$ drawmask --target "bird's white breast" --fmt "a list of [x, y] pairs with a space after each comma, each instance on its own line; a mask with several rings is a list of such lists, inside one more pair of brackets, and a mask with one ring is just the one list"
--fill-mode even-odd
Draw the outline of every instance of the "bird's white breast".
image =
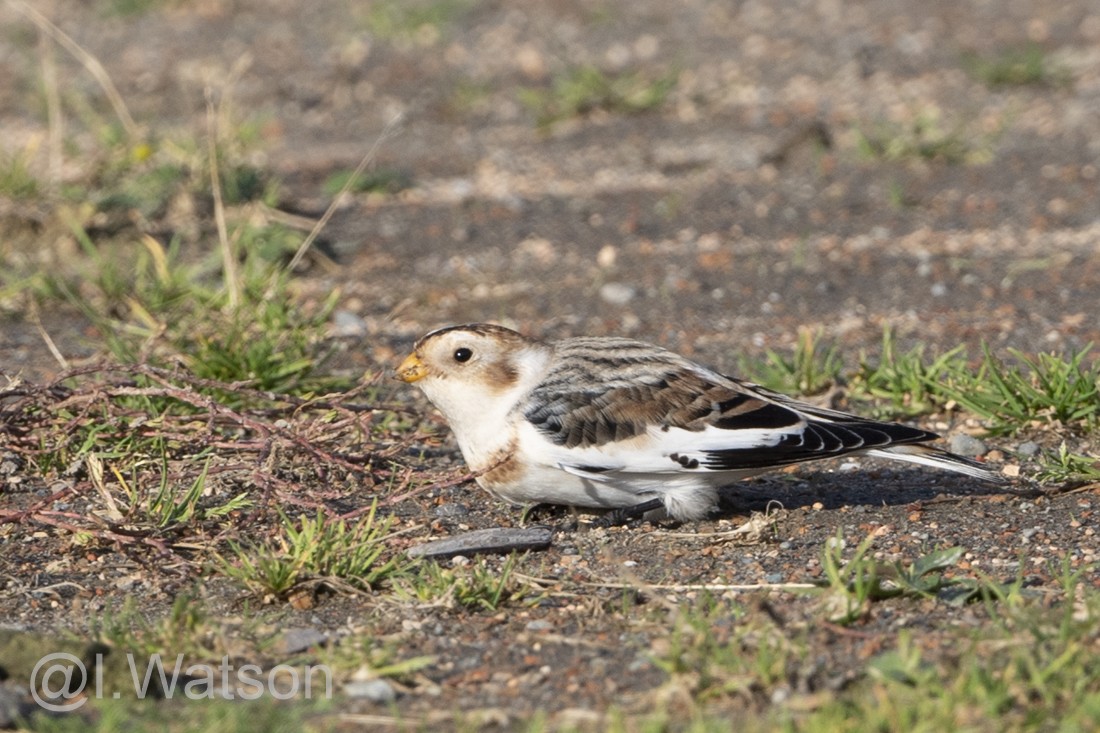
[[471, 380], [461, 382], [445, 379], [426, 379], [419, 383], [426, 396], [442, 413], [452, 430], [465, 460], [473, 472], [480, 471], [500, 461], [504, 453], [515, 446], [517, 421], [522, 419], [522, 412], [516, 409], [544, 375], [549, 355], [543, 352], [533, 350], [517, 354], [515, 364], [517, 377], [512, 383], [504, 385]]

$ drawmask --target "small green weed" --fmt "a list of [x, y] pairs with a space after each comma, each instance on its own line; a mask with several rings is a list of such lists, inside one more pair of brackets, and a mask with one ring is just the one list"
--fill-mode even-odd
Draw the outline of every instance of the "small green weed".
[[[245, 492], [228, 498], [224, 502], [203, 508], [200, 504], [207, 492], [206, 484], [210, 462], [209, 456], [203, 463], [201, 471], [190, 484], [181, 491], [172, 483], [172, 473], [169, 468], [166, 450], [161, 456], [160, 467], [160, 479], [152, 490], [142, 489], [146, 481], [141, 473], [142, 467], [141, 462], [133, 462], [131, 479], [127, 480], [117, 468], [111, 468], [122, 489], [128, 505], [124, 510], [125, 519], [165, 529], [188, 525], [197, 521], [218, 520], [250, 506], [252, 501]], [[89, 454], [88, 459], [89, 470], [97, 487], [102, 486], [101, 493], [109, 505], [113, 504], [110, 494], [102, 480], [102, 463], [95, 454]]]
[[750, 701], [759, 693], [768, 693], [777, 685], [785, 682], [809, 650], [802, 634], [791, 638], [762, 617], [751, 616], [741, 607], [705, 594], [691, 606], [678, 612], [666, 648], [652, 657], [655, 665], [673, 678], [687, 685], [695, 699], [703, 701], [720, 697], [735, 696]]
[[366, 20], [367, 29], [378, 38], [390, 40], [408, 40], [412, 38], [437, 38], [471, 6], [470, 0], [382, 0], [370, 5]]
[[487, 82], [470, 79], [460, 79], [455, 85], [447, 100], [446, 107], [449, 114], [457, 118], [462, 118], [474, 114], [484, 114], [491, 111], [490, 101], [493, 93], [493, 86]]
[[868, 129], [858, 130], [858, 149], [864, 157], [874, 160], [893, 161], [927, 161], [945, 163], [950, 165], [973, 164], [986, 161], [990, 155], [987, 143], [977, 144], [969, 140], [964, 125], [958, 125], [953, 128], [945, 128], [938, 112], [931, 110], [916, 115], [912, 123], [908, 125], [881, 122]]
[[1009, 366], [994, 356], [987, 346], [983, 348], [983, 360], [976, 373], [958, 374], [941, 386], [942, 393], [967, 409], [990, 421], [990, 429], [996, 434], [1012, 434], [1026, 427], [1047, 424], [1077, 425], [1087, 430], [1095, 430], [1100, 419], [1100, 361], [1089, 361], [1093, 346], [1089, 344], [1067, 359], [1055, 354], [1042, 354], [1032, 357], [1012, 348], [1009, 353], [1017, 362]]
[[554, 79], [549, 90], [528, 88], [520, 91], [520, 101], [535, 114], [537, 124], [542, 128], [560, 120], [582, 117], [595, 111], [623, 114], [635, 114], [655, 109], [662, 106], [676, 83], [677, 74], [669, 73], [654, 79], [639, 72], [610, 75], [592, 66], [580, 66]]
[[837, 382], [843, 367], [841, 356], [835, 346], [824, 348], [820, 345], [820, 333], [816, 334], [807, 329], [801, 329], [793, 354], [788, 357], [769, 349], [763, 362], [741, 359], [741, 369], [753, 381], [769, 389], [780, 392], [810, 395], [821, 393]]
[[98, 634], [101, 639], [122, 650], [149, 655], [157, 653], [180, 654], [197, 657], [219, 656], [225, 651], [219, 647], [220, 636], [218, 623], [210, 618], [202, 601], [192, 590], [178, 594], [168, 614], [156, 620], [151, 620], [142, 615], [135, 602], [128, 598], [119, 611], [106, 614], [98, 628]]
[[[409, 188], [412, 184], [411, 176], [407, 172], [391, 169], [378, 169], [366, 173], [356, 178], [351, 185], [348, 190], [355, 193], [380, 193], [393, 194]], [[324, 181], [323, 190], [328, 195], [335, 195], [343, 189], [354, 172], [350, 170], [342, 170], [332, 174]]]
[[849, 391], [856, 399], [875, 401], [872, 411], [876, 417], [908, 417], [929, 414], [943, 407], [947, 400], [942, 394], [940, 386], [943, 381], [965, 373], [968, 367], [963, 347], [957, 347], [929, 360], [925, 358], [925, 346], [919, 343], [906, 353], [898, 353], [893, 332], [888, 326], [883, 332], [881, 351], [878, 363], [872, 366], [865, 354], [861, 354], [859, 368], [849, 383]]
[[1057, 452], [1047, 452], [1040, 459], [1040, 468], [1034, 477], [1038, 482], [1046, 484], [1070, 484], [1100, 482], [1100, 458], [1093, 456], [1071, 453], [1063, 441]]
[[232, 559], [219, 555], [215, 567], [216, 571], [236, 581], [252, 593], [282, 597], [306, 585], [368, 591], [404, 572], [404, 562], [395, 556], [384, 559], [391, 520], [378, 518], [375, 504], [364, 518], [353, 524], [343, 520], [326, 518], [319, 508], [314, 519], [304, 516], [295, 522], [280, 512], [280, 534], [263, 544], [246, 546], [233, 541], [229, 542]]
[[0, 195], [14, 199], [34, 199], [40, 192], [40, 184], [33, 174], [28, 164], [27, 155], [14, 153], [10, 154], [0, 151]]
[[1070, 78], [1069, 72], [1051, 61], [1048, 54], [1040, 46], [1033, 44], [1026, 47], [1003, 50], [989, 56], [971, 55], [964, 57], [964, 66], [973, 77], [991, 88], [1029, 86], [1061, 87], [1069, 84]]
[[846, 546], [840, 533], [826, 543], [822, 556], [822, 565], [825, 575], [820, 584], [830, 590], [822, 604], [830, 620], [842, 624], [849, 624], [868, 615], [871, 603], [892, 598], [917, 596], [930, 597], [938, 595], [954, 605], [960, 605], [980, 597], [987, 592], [980, 584], [968, 579], [946, 579], [942, 572], [954, 566], [965, 552], [960, 548], [948, 548], [927, 554], [907, 565], [900, 562], [880, 563], [868, 555], [874, 538], [868, 537], [857, 546], [852, 557], [846, 560], [842, 556]]
[[505, 606], [536, 603], [541, 595], [540, 591], [515, 579], [514, 572], [519, 555], [512, 553], [499, 569], [482, 557], [466, 565], [446, 567], [432, 560], [425, 560], [413, 568], [409, 576], [399, 582], [396, 589], [399, 596], [423, 604], [439, 605], [448, 608], [463, 608], [468, 610], [493, 611]]
[[402, 658], [398, 648], [399, 644], [394, 641], [380, 639], [378, 635], [367, 633], [341, 638], [339, 644], [329, 645], [326, 652], [322, 657], [324, 663], [338, 672], [364, 673], [374, 678], [407, 679], [416, 672], [431, 666], [437, 659], [430, 655]]
[[293, 394], [308, 394], [347, 386], [346, 380], [336, 380], [320, 370], [332, 352], [326, 347], [328, 319], [341, 294], [336, 290], [314, 312], [304, 312], [295, 306], [289, 294], [290, 278], [277, 264], [266, 261], [262, 244], [252, 239], [240, 270], [240, 303], [231, 308], [227, 291], [207, 283], [200, 273], [204, 265], [186, 266], [179, 259], [179, 245], [176, 241], [166, 248], [149, 236], [127, 248], [135, 254], [128, 259], [105, 255], [83, 232], [77, 231], [89, 259], [89, 275], [79, 284], [49, 275], [40, 280], [39, 296], [48, 299], [56, 293], [78, 307], [100, 330], [111, 354], [122, 362], [142, 361], [154, 365], [185, 364], [196, 377], [226, 382], [226, 389], [213, 391], [228, 404], [240, 404], [241, 397], [233, 385], [248, 384], [262, 390]]

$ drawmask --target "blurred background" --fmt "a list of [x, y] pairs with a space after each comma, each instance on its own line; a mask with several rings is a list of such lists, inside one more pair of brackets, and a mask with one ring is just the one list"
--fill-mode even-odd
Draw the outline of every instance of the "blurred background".
[[[26, 316], [36, 308], [73, 355], [105, 335], [87, 324], [88, 311], [111, 314], [110, 331], [154, 328], [178, 320], [159, 295], [141, 292], [168, 268], [182, 280], [225, 286], [227, 259], [287, 264], [328, 206], [335, 208], [290, 277], [297, 302], [309, 308], [338, 293], [327, 315], [336, 333], [366, 344], [350, 356], [357, 367], [384, 362], [430, 326], [491, 319], [543, 336], [615, 333], [642, 336], [733, 370], [738, 354], [793, 346], [802, 327], [844, 347], [875, 349], [885, 327], [904, 340], [1075, 351], [1100, 334], [1100, 9], [1093, 2], [659, 2], [619, 3], [446, 0], [304, 3], [275, 0], [5, 0], [0, 6], [0, 247], [5, 352], [29, 364], [53, 364]], [[212, 197], [216, 167], [222, 202]]]

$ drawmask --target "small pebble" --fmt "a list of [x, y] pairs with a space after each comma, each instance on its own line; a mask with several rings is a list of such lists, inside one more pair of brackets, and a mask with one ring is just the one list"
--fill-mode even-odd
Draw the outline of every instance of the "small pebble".
[[281, 637], [277, 639], [273, 647], [279, 655], [286, 655], [295, 654], [305, 651], [311, 647], [323, 645], [328, 641], [327, 635], [314, 628], [305, 627], [289, 629], [283, 633]]
[[634, 288], [626, 284], [615, 282], [609, 282], [600, 287], [599, 294], [602, 300], [613, 305], [624, 305], [635, 297], [636, 292]]
[[1017, 453], [1022, 456], [1028, 457], [1036, 455], [1040, 450], [1040, 445], [1033, 441], [1026, 441], [1019, 444], [1016, 450]]
[[29, 695], [25, 689], [20, 689], [18, 685], [4, 683], [0, 685], [0, 728], [6, 729], [11, 728], [16, 728], [19, 723], [27, 723], [26, 718], [37, 708], [29, 700]]
[[383, 704], [393, 702], [396, 698], [396, 691], [385, 679], [376, 679], [348, 682], [343, 687], [343, 691], [349, 698], [370, 700], [372, 702]]
[[533, 632], [549, 631], [552, 627], [552, 624], [546, 620], [540, 619], [529, 621], [524, 628], [528, 631]]
[[987, 452], [987, 447], [983, 441], [972, 436], [964, 434], [955, 434], [949, 440], [949, 450], [959, 455], [971, 457], [982, 455]]
[[784, 582], [785, 577], [783, 573], [769, 573], [765, 575], [765, 582], [769, 584], [778, 584]]
[[367, 335], [368, 329], [366, 322], [358, 315], [349, 311], [343, 310], [336, 310], [332, 316], [332, 327], [333, 335], [337, 337], [361, 337]]
[[443, 518], [465, 516], [469, 514], [471, 510], [465, 505], [460, 503], [452, 502], [439, 505], [433, 508], [432, 512], [435, 516]]

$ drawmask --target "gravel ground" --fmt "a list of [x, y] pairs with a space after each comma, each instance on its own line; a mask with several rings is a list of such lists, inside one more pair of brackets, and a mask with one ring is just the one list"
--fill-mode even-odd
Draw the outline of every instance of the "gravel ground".
[[[651, 340], [721, 369], [737, 371], [739, 356], [792, 348], [800, 326], [819, 330], [855, 364], [860, 350], [875, 353], [884, 325], [894, 328], [903, 347], [919, 340], [937, 348], [1075, 350], [1100, 339], [1100, 46], [1100, 8], [1084, 0], [1027, 3], [643, 2], [624, 7], [583, 3], [437, 3], [447, 14], [439, 24], [384, 34], [369, 5], [210, 0], [158, 4], [147, 13], [119, 16], [103, 11], [108, 4], [58, 0], [37, 5], [102, 62], [136, 118], [158, 126], [204, 124], [204, 86], [230, 87], [236, 110], [263, 116], [260, 163], [282, 176], [281, 208], [315, 218], [329, 205], [320, 185], [335, 170], [352, 168], [394, 119], [399, 119], [377, 150], [376, 167], [401, 172], [413, 185], [397, 195], [360, 194], [344, 198], [319, 243], [339, 265], [316, 264], [300, 276], [306, 298], [342, 291], [337, 323], [350, 344], [339, 369], [390, 369], [419, 334], [446, 323], [493, 320], [541, 337], [618, 334]], [[959, 571], [980, 570], [1002, 579], [1024, 573], [1035, 588], [1051, 588], [1050, 562], [1069, 557], [1073, 566], [1097, 562], [1096, 491], [1039, 497], [990, 494], [969, 479], [863, 461], [858, 472], [845, 463], [797, 469], [731, 488], [729, 518], [690, 525], [560, 532], [549, 551], [526, 557], [521, 572], [593, 589], [529, 609], [466, 615], [429, 608], [384, 612], [356, 598], [336, 598], [312, 610], [286, 610], [280, 624], [338, 634], [359, 627], [397, 640], [399, 654], [439, 656], [396, 700], [396, 710], [413, 717], [436, 710], [497, 709], [506, 721], [545, 709], [559, 722], [585, 722], [612, 705], [628, 711], [648, 709], [667, 678], [651, 661], [667, 641], [659, 630], [612, 613], [623, 583], [784, 583], [819, 578], [821, 547], [840, 530], [851, 543], [873, 532], [880, 557], [911, 560], [938, 546], [967, 548]], [[11, 586], [0, 594], [0, 619], [30, 630], [79, 628], [127, 595], [160, 614], [185, 584], [174, 575], [120, 583], [138, 564], [120, 553], [77, 564], [62, 574], [41, 569], [54, 539], [28, 536], [0, 565]], [[663, 106], [638, 115], [600, 109], [541, 128], [519, 99], [522, 88], [550, 89], [554, 79], [579, 64], [676, 82]], [[858, 636], [815, 630], [823, 656], [806, 674], [806, 689], [827, 689], [900, 627], [926, 630], [979, 623], [971, 611], [930, 602], [896, 601], [878, 605]], [[0, 6], [0, 146], [24, 151], [43, 135], [42, 115], [32, 105], [39, 63], [32, 26], [11, 2]], [[465, 484], [419, 497], [401, 506], [402, 521], [428, 527], [407, 542], [519, 522], [518, 514]], [[988, 58], [1032, 45], [1059, 71], [1049, 83], [991, 87], [967, 72], [970, 57]], [[4, 360], [35, 377], [55, 370], [34, 329], [16, 313], [7, 314], [0, 339]], [[1057, 431], [1038, 431], [1017, 438], [986, 440], [996, 459], [1018, 464], [1014, 451], [1024, 441], [1096, 451], [1095, 440]], [[863, 152], [860, 134], [912, 145], [946, 140], [960, 151], [954, 160], [901, 153], [893, 159]], [[60, 312], [42, 314], [48, 329], [71, 356], [97, 349], [79, 318]], [[768, 538], [748, 545], [721, 537], [773, 498], [783, 503]], [[454, 444], [441, 426], [419, 469], [443, 474], [461, 468]], [[821, 615], [812, 598], [786, 598], [782, 616], [807, 622]], [[57, 59], [82, 93], [98, 98], [96, 85], [70, 58]], [[233, 592], [215, 582], [209, 588], [211, 608], [234, 611]], [[928, 426], [949, 435], [973, 432], [976, 426], [947, 417]], [[692, 591], [652, 591], [652, 604], [682, 604]], [[379, 709], [368, 695], [339, 703], [347, 714]], [[428, 408], [401, 384], [383, 396]], [[87, 592], [34, 592], [60, 581], [80, 584]]]

